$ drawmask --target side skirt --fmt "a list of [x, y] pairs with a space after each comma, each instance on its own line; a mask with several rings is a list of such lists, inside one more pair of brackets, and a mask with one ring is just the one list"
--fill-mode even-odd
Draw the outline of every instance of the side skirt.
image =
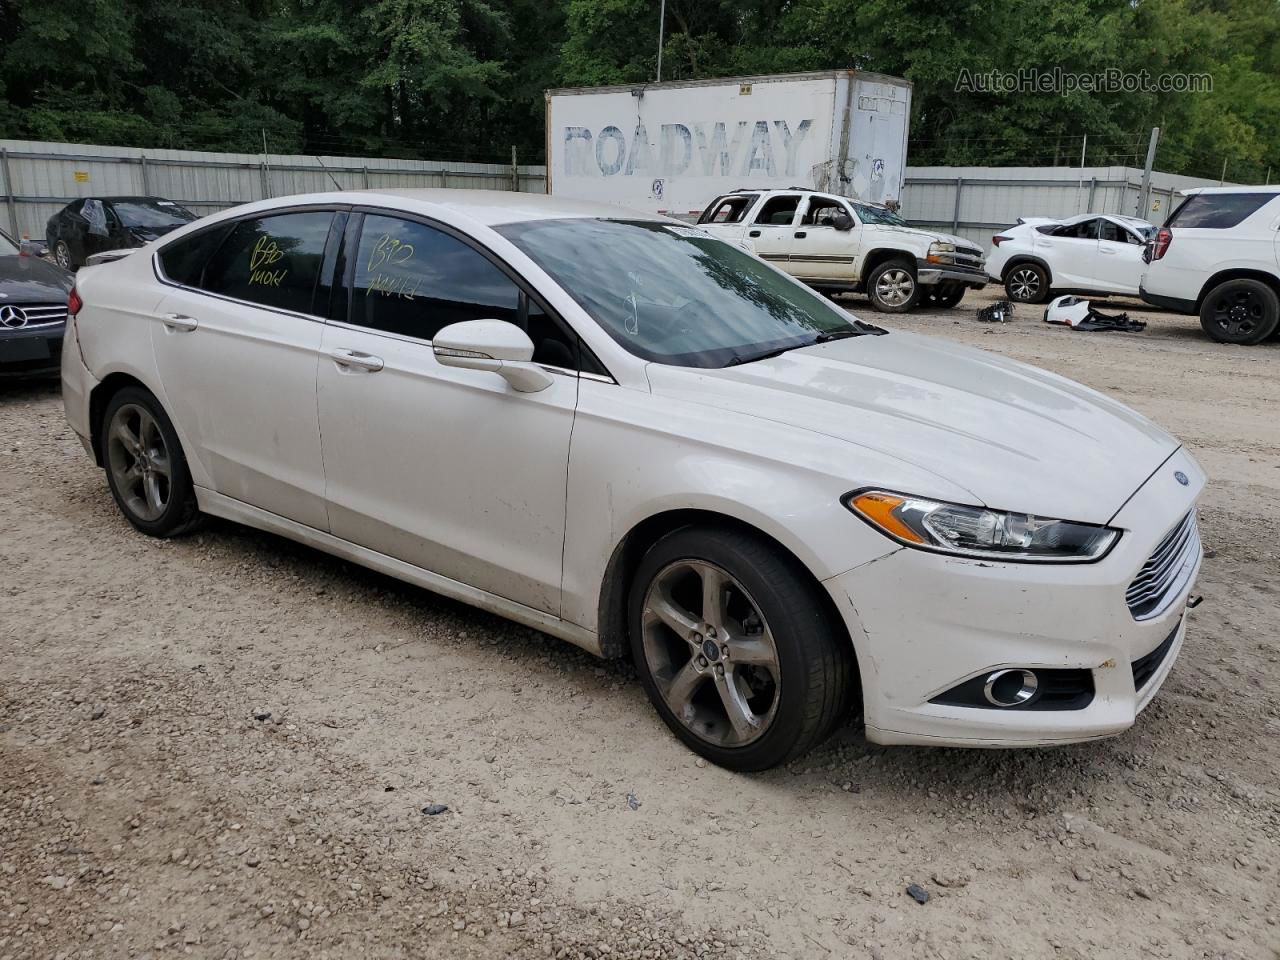
[[199, 507], [203, 512], [281, 536], [489, 612], [567, 641], [597, 656], [602, 656], [598, 635], [578, 625], [358, 545], [199, 486], [195, 490]]

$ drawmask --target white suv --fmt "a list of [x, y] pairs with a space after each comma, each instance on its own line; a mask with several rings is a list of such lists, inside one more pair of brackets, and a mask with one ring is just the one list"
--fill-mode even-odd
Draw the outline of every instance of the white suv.
[[981, 247], [959, 237], [914, 228], [889, 208], [843, 197], [796, 188], [787, 190], [738, 190], [716, 198], [703, 212], [697, 223], [719, 238], [745, 244], [757, 255], [813, 287], [829, 292], [865, 292], [874, 308], [883, 312], [906, 312], [918, 304], [940, 310], [957, 305], [967, 289], [980, 289], [988, 282]]
[[1151, 223], [1135, 218], [1105, 214], [1087, 213], [1064, 219], [1027, 217], [992, 237], [993, 248], [986, 264], [988, 275], [1005, 285], [1007, 296], [1015, 302], [1036, 303], [1047, 301], [1053, 294], [1078, 293], [1093, 295], [1137, 295], [1143, 268], [1142, 257], [1143, 246], [1157, 230]]
[[1204, 331], [1215, 341], [1246, 345], [1258, 344], [1276, 332], [1280, 318], [1280, 186], [1197, 188], [1185, 191], [1186, 197], [1143, 253], [1148, 265], [1140, 286], [1143, 300], [1187, 314], [1199, 314]]

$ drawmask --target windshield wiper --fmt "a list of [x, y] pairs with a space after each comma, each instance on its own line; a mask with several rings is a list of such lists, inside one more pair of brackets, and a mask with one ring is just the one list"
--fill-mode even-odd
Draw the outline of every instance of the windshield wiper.
[[816, 345], [863, 335], [883, 332], [876, 328], [868, 326], [863, 327], [851, 328], [820, 333], [811, 340], [805, 343], [795, 344], [783, 347], [751, 354], [737, 355], [726, 363], [725, 367], [740, 365], [774, 357], [790, 351]]
[[727, 367], [735, 366], [775, 357], [792, 350], [811, 345], [811, 344], [797, 344], [752, 354], [736, 355], [724, 365]]

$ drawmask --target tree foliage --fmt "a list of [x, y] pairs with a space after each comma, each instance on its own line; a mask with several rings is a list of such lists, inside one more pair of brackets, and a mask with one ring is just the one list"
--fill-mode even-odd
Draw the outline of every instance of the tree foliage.
[[[0, 135], [257, 152], [265, 136], [272, 152], [357, 153], [503, 160], [516, 145], [525, 159], [543, 150], [543, 90], [550, 86], [647, 82], [655, 77], [659, 0], [96, 0], [0, 0]], [[1228, 179], [1261, 179], [1272, 166], [1280, 177], [1280, 0], [951, 0], [668, 0], [663, 47], [663, 79], [688, 79], [846, 67], [904, 76], [914, 82], [911, 157], [914, 162], [1011, 164], [1076, 163], [1087, 133], [1089, 163], [1140, 163], [1151, 126], [1162, 127], [1160, 169], [1217, 176], [1226, 162]], [[1057, 69], [1073, 74], [1200, 74], [1212, 77], [1212, 91], [994, 92], [956, 87], [961, 75]]]

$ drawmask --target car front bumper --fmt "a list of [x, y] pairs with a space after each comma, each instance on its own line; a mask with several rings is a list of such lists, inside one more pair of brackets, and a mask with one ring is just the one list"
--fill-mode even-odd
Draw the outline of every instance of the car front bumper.
[[0, 330], [0, 378], [36, 377], [56, 374], [59, 368], [63, 343], [64, 323]]
[[918, 259], [916, 279], [919, 284], [926, 286], [947, 282], [957, 282], [973, 289], [981, 289], [991, 280], [984, 269], [974, 270], [959, 266], [941, 266]]
[[[1093, 564], [1022, 564], [960, 558], [905, 548], [826, 581], [831, 596], [844, 616], [858, 656], [868, 739], [878, 743], [987, 747], [1038, 746], [1076, 742], [1116, 735], [1127, 729], [1160, 688], [1180, 652], [1186, 633], [1185, 611], [1199, 571], [1201, 551], [1196, 541], [1191, 571], [1166, 598], [1159, 615], [1137, 621], [1124, 600], [1126, 589], [1165, 536], [1192, 510], [1205, 476], [1187, 452], [1178, 450], [1123, 507], [1110, 524], [1125, 531], [1107, 556]], [[1003, 669], [1089, 671], [1094, 692], [1087, 705], [1078, 709], [1033, 709], [945, 704], [931, 701], [964, 682]], [[1145, 658], [1139, 679], [1136, 683], [1134, 662]], [[1179, 472], [1189, 479], [1185, 487], [1174, 476]]]

